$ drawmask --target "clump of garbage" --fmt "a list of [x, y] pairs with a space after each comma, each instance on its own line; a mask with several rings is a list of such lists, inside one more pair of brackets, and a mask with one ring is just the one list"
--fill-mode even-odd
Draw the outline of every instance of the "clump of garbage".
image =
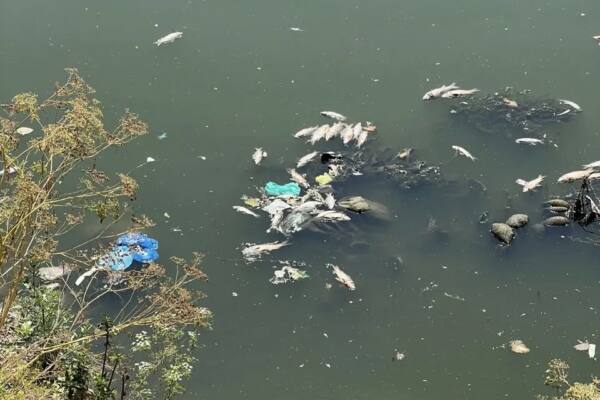
[[275, 285], [293, 282], [309, 278], [309, 274], [304, 270], [302, 270], [294, 266], [291, 262], [287, 261], [280, 261], [280, 264], [283, 264], [282, 268], [275, 270], [273, 274], [273, 277], [269, 279], [269, 282]]

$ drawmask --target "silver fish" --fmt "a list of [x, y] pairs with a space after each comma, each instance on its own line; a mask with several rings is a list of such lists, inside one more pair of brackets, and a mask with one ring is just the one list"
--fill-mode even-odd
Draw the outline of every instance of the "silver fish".
[[467, 90], [459, 89], [455, 89], [457, 90], [452, 90], [445, 93], [440, 97], [445, 98], [451, 98], [466, 97], [474, 94], [480, 91], [479, 89], [471, 89]]
[[515, 140], [516, 143], [521, 144], [527, 144], [535, 146], [535, 145], [540, 144], [544, 144], [544, 141], [540, 139], [524, 137], [525, 138], [519, 138]]
[[517, 179], [515, 182], [523, 187], [523, 192], [534, 191], [537, 187], [541, 186], [541, 183], [545, 177], [541, 175], [538, 175], [538, 177], [532, 180], [528, 181], [526, 181], [522, 179]]
[[255, 165], [259, 165], [261, 162], [263, 158], [267, 157], [267, 152], [263, 151], [263, 149], [261, 148], [255, 148], [255, 152], [253, 153], [252, 158], [255, 164]]
[[328, 125], [323, 125], [317, 129], [313, 132], [311, 137], [308, 141], [313, 145], [317, 142], [324, 138], [327, 132], [331, 127]]
[[468, 151], [462, 147], [455, 145], [451, 145], [452, 149], [456, 151], [456, 153], [472, 160], [473, 161], [474, 161], [478, 158], [475, 157]]
[[344, 144], [348, 144], [354, 138], [353, 127], [350, 125], [349, 125], [345, 127], [340, 134]]
[[588, 164], [584, 164], [583, 167], [585, 169], [595, 168], [599, 168], [600, 166], [600, 161], [596, 161]]
[[576, 103], [572, 101], [563, 99], [559, 99], [559, 102], [563, 104], [567, 105], [573, 109], [578, 112], [582, 112], [582, 108]]
[[429, 91], [424, 95], [422, 99], [425, 100], [429, 100], [440, 97], [445, 93], [449, 91], [455, 90], [460, 88], [455, 84], [457, 83], [452, 83], [449, 85], [444, 85], [438, 88], [433, 89]]
[[316, 201], [307, 201], [294, 208], [294, 211], [302, 212], [307, 213], [312, 213], [316, 211], [318, 207], [322, 204], [322, 202]]
[[176, 39], [182, 38], [183, 34], [183, 32], [172, 32], [165, 36], [160, 38], [156, 41], [153, 43], [157, 46], [161, 46], [163, 44], [173, 43]]
[[366, 142], [369, 134], [367, 131], [362, 131], [358, 137], [356, 147], [359, 148]]
[[503, 98], [503, 102], [507, 107], [512, 108], [518, 108], [519, 106], [517, 102], [513, 100], [511, 100], [507, 98]]
[[358, 140], [359, 137], [362, 131], [363, 131], [361, 122], [354, 125], [353, 130], [353, 138], [354, 140]]
[[331, 128], [326, 132], [325, 136], [325, 140], [327, 141], [341, 133], [341, 132], [345, 127], [346, 125], [342, 123], [338, 122], [331, 126]]
[[320, 112], [320, 115], [328, 118], [333, 119], [337, 121], [342, 121], [340, 122], [346, 121], [347, 117], [339, 113], [332, 111], [324, 111]]
[[238, 212], [244, 214], [252, 216], [256, 218], [258, 218], [261, 216], [256, 213], [245, 207], [241, 206], [232, 206], [233, 209]]
[[325, 202], [327, 206], [331, 211], [335, 206], [336, 201], [332, 193], [330, 193], [326, 196], [325, 201]]
[[561, 183], [566, 183], [573, 182], [579, 180], [584, 179], [590, 176], [594, 171], [593, 169], [584, 169], [586, 170], [575, 171], [567, 173], [558, 178], [558, 182]]
[[356, 290], [356, 286], [355, 283], [351, 277], [337, 266], [332, 264], [327, 264], [326, 266], [332, 269], [332, 273], [333, 273], [336, 280], [351, 291], [352, 291]]
[[316, 221], [317, 220], [322, 220], [337, 221], [335, 222], [342, 221], [348, 221], [352, 220], [345, 214], [341, 212], [329, 210], [330, 211], [325, 211], [321, 212], [315, 216]]
[[312, 133], [320, 126], [311, 126], [313, 127], [304, 128], [295, 133], [294, 136], [296, 138], [300, 138], [312, 135]]
[[593, 174], [589, 175], [587, 179], [591, 181], [594, 181], [600, 179], [600, 173], [591, 173]]
[[309, 188], [311, 186], [310, 185], [306, 179], [299, 173], [294, 169], [292, 167], [291, 169], [287, 169], [287, 171], [290, 175], [291, 176], [291, 180], [297, 183], [305, 188]]
[[259, 258], [264, 254], [280, 249], [282, 247], [289, 245], [289, 243], [287, 240], [282, 242], [275, 242], [260, 244], [247, 244], [245, 248], [242, 251], [242, 255], [249, 261], [253, 261]]
[[318, 154], [318, 152], [316, 151], [314, 151], [300, 158], [297, 164], [297, 168], [300, 168], [304, 166], [313, 160]]

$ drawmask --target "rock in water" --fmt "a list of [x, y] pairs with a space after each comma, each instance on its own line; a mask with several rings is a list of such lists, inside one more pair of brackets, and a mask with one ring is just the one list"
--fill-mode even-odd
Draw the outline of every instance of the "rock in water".
[[556, 198], [557, 199], [551, 199], [545, 202], [546, 204], [550, 206], [561, 207], [569, 207], [569, 203], [565, 200]]
[[512, 227], [504, 223], [494, 223], [491, 227], [491, 233], [499, 240], [508, 245], [511, 243], [515, 235], [514, 231]]
[[512, 228], [517, 229], [522, 227], [526, 225], [529, 221], [528, 216], [524, 214], [515, 214], [510, 217], [509, 217], [505, 223]]
[[548, 219], [544, 220], [544, 225], [549, 226], [565, 226], [569, 224], [570, 220], [567, 218], [563, 216], [553, 216], [555, 217], [546, 218]]

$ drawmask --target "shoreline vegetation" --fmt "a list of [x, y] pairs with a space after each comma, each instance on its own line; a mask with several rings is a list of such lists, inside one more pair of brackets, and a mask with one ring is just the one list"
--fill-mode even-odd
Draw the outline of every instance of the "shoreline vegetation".
[[[207, 280], [200, 268], [202, 256], [194, 252], [190, 260], [171, 258], [166, 266], [152, 263], [123, 272], [94, 267], [116, 237], [124, 232], [138, 232], [154, 225], [150, 218], [132, 213], [131, 203], [136, 200], [137, 182], [127, 174], [108, 173], [99, 169], [102, 154], [114, 148], [121, 147], [147, 133], [147, 126], [137, 115], [127, 111], [111, 131], [105, 127], [100, 102], [93, 97], [95, 92], [73, 68], [67, 70], [67, 80], [57, 85], [45, 100], [32, 93], [20, 93], [0, 107], [0, 147], [2, 167], [0, 174], [0, 344], [0, 399], [170, 399], [184, 392], [184, 379], [190, 376], [195, 360], [190, 350], [197, 346], [200, 330], [210, 328], [211, 312], [201, 305], [203, 297], [198, 284]], [[92, 269], [94, 273], [81, 285], [74, 283], [76, 276]], [[98, 228], [87, 238], [85, 228], [91, 225]]]

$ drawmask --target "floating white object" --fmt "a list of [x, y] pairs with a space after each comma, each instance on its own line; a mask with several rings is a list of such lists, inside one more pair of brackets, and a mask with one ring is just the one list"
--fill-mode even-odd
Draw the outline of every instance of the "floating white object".
[[151, 163], [157, 161], [152, 157], [147, 157], [146, 162], [147, 163]]
[[176, 39], [182, 38], [183, 34], [182, 32], [173, 32], [161, 38], [160, 38], [156, 41], [153, 43], [157, 46], [161, 46], [163, 44], [173, 43]]
[[478, 158], [475, 157], [468, 151], [464, 148], [460, 146], [454, 145], [452, 145], [451, 148], [456, 151], [456, 153], [470, 159], [470, 160], [474, 161]]
[[20, 127], [14, 131], [20, 135], [24, 136], [29, 134], [33, 132], [34, 131], [32, 128], [26, 127]]
[[530, 349], [526, 346], [524, 342], [520, 340], [513, 340], [509, 342], [509, 343], [511, 351], [518, 354], [526, 354], [530, 352]]
[[595, 357], [596, 345], [594, 344], [589, 344], [588, 350], [588, 354], [589, 358], [593, 358]]

